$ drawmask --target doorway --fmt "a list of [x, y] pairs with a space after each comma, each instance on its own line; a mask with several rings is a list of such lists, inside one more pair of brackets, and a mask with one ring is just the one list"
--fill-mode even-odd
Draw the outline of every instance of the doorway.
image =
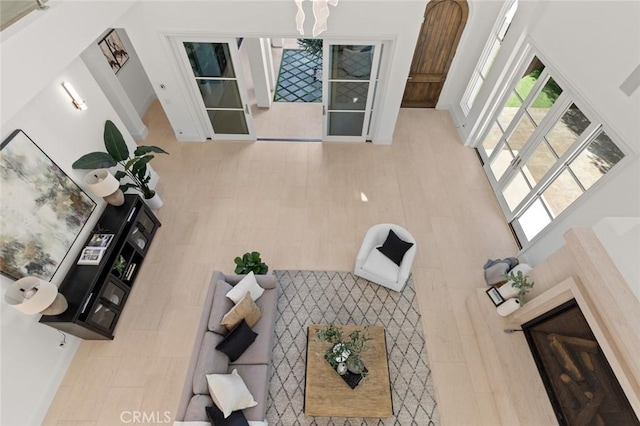
[[431, 0], [428, 4], [426, 9], [423, 23], [416, 47], [401, 106], [404, 107], [435, 108], [436, 106], [468, 17], [468, 5], [466, 0]]
[[[296, 39], [278, 39], [274, 38], [269, 41], [269, 48], [270, 58], [264, 58], [272, 61], [274, 73], [270, 81], [271, 87], [271, 102], [269, 107], [258, 107], [257, 103], [253, 77], [250, 65], [249, 50], [244, 43], [240, 48], [240, 58], [247, 88], [250, 108], [253, 117], [257, 141], [266, 141], [322, 142], [322, 122], [321, 81], [319, 87], [319, 99], [315, 102], [311, 99], [302, 99], [305, 93], [313, 93], [313, 88], [303, 83], [304, 79], [308, 80], [314, 78], [314, 71], [309, 61], [303, 61], [309, 65], [298, 71], [304, 75], [295, 75], [299, 72], [287, 73], [286, 77], [292, 84], [289, 89], [280, 92], [280, 99], [276, 100], [279, 95], [276, 91], [278, 84], [283, 82], [280, 77], [285, 66], [289, 72], [296, 65], [295, 58], [291, 55], [302, 50]], [[287, 94], [292, 94], [290, 99], [285, 98]], [[294, 60], [287, 60], [287, 57]]]

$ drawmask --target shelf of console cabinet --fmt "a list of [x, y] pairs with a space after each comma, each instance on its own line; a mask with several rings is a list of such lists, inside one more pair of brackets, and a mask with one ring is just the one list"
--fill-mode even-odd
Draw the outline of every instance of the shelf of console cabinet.
[[[125, 203], [121, 206], [107, 206], [95, 227], [103, 233], [114, 233], [114, 238], [99, 265], [76, 265], [80, 253], [59, 288], [59, 292], [67, 299], [68, 309], [60, 315], [41, 317], [41, 322], [83, 338], [112, 338], [112, 336], [105, 336], [105, 331], [92, 326], [84, 321], [98, 297], [104, 284], [108, 279], [115, 261], [130, 234], [136, 218], [143, 206], [143, 200], [135, 194], [125, 194]], [[150, 237], [151, 240], [155, 233], [155, 228]], [[156, 228], [161, 225], [158, 221]], [[138, 269], [143, 262], [139, 262]], [[90, 235], [85, 244], [90, 240]]]

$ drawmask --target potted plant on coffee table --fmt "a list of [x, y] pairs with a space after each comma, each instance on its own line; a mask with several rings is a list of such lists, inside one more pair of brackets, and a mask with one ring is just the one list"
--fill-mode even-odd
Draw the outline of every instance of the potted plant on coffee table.
[[[72, 164], [73, 169], [104, 169], [120, 165], [123, 168], [115, 173], [115, 177], [120, 183], [120, 189], [124, 192], [131, 188], [139, 191], [149, 206], [153, 209], [159, 209], [162, 205], [162, 201], [156, 191], [148, 187], [151, 177], [147, 164], [156, 156], [152, 154], [169, 154], [158, 146], [147, 146], [141, 145], [136, 148], [132, 157], [120, 131], [112, 121], [106, 120], [104, 130], [104, 143], [107, 152], [92, 152], [81, 157]], [[129, 181], [122, 182], [125, 177]]]
[[328, 348], [324, 355], [325, 360], [341, 375], [345, 375], [347, 371], [365, 378], [367, 371], [360, 355], [366, 347], [366, 342], [371, 339], [366, 330], [355, 330], [345, 339], [340, 328], [334, 325], [330, 325], [325, 328], [320, 328], [316, 330], [316, 338], [321, 341], [330, 342], [332, 346]]

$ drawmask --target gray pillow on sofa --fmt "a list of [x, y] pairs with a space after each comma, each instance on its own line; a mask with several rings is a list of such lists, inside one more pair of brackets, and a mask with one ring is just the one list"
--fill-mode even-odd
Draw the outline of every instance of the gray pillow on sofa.
[[221, 324], [223, 318], [234, 306], [234, 302], [225, 296], [233, 287], [233, 286], [223, 281], [219, 280], [216, 284], [214, 291], [213, 301], [210, 315], [208, 323], [208, 329], [213, 332], [223, 336], [227, 334], [229, 330], [225, 326]]

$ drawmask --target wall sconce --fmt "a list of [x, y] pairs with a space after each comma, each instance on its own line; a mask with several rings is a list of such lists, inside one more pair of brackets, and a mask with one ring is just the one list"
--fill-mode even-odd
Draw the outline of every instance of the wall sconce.
[[77, 109], [82, 110], [86, 110], [87, 108], [85, 102], [81, 99], [79, 95], [73, 86], [68, 82], [63, 82], [62, 85], [65, 90], [71, 98], [73, 104]]
[[107, 203], [111, 205], [118, 206], [124, 204], [125, 198], [120, 186], [119, 181], [106, 169], [97, 169], [90, 172], [86, 175], [84, 180], [92, 192], [96, 195], [104, 198]]

